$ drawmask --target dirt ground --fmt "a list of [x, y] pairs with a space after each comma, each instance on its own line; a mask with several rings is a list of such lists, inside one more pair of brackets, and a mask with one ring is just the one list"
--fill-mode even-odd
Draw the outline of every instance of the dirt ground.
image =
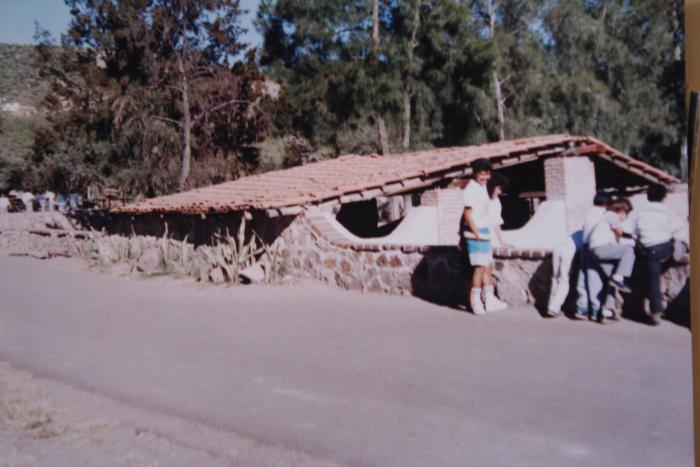
[[667, 321], [657, 328], [626, 320], [609, 326], [561, 319], [543, 319], [531, 308], [520, 308], [480, 318], [413, 298], [354, 293], [308, 283], [291, 286], [212, 287], [168, 278], [137, 280], [85, 271], [79, 261], [64, 259], [41, 261], [0, 255], [0, 466], [49, 465], [151, 466], [192, 465], [451, 465], [556, 466], [693, 465], [690, 332]]

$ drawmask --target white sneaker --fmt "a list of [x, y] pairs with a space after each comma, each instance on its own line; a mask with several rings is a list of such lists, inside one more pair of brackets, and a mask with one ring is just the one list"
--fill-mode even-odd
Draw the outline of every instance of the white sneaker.
[[476, 315], [484, 315], [486, 314], [486, 310], [482, 301], [480, 297], [472, 297], [470, 301], [471, 308], [472, 312]]
[[508, 304], [500, 300], [494, 295], [490, 295], [485, 297], [485, 311], [490, 312], [502, 311], [508, 308]]

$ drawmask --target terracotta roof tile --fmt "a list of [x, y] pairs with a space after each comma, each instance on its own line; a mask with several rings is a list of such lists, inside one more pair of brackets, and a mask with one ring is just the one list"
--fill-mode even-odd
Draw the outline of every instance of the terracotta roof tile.
[[594, 138], [568, 135], [549, 135], [473, 146], [445, 148], [386, 156], [370, 155], [345, 155], [334, 159], [242, 178], [232, 181], [175, 194], [150, 199], [120, 207], [115, 211], [130, 213], [163, 212], [222, 212], [253, 209], [265, 209], [289, 207], [322, 202], [371, 189], [382, 189], [391, 184], [418, 178], [430, 180], [444, 178], [444, 172], [467, 169], [473, 160], [481, 157], [495, 159], [530, 154], [538, 158], [541, 152], [557, 148], [563, 151], [571, 147], [587, 154], [605, 153], [623, 168], [628, 164], [641, 171], [650, 178], [666, 183], [675, 183], [680, 180], [647, 164], [637, 161]]

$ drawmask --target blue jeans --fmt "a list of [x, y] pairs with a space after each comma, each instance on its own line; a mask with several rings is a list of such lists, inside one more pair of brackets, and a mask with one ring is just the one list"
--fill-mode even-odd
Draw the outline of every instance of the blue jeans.
[[673, 241], [642, 248], [642, 255], [645, 260], [648, 278], [648, 290], [647, 295], [650, 300], [650, 306], [652, 313], [661, 313], [663, 309], [660, 285], [662, 267], [662, 263], [672, 255], [673, 251]]
[[588, 311], [594, 317], [596, 317], [601, 307], [601, 301], [604, 285], [600, 272], [590, 257], [590, 254], [585, 247], [581, 251], [579, 256], [580, 260], [580, 268], [578, 277], [577, 288], [578, 295], [577, 304], [577, 309], [581, 311]]

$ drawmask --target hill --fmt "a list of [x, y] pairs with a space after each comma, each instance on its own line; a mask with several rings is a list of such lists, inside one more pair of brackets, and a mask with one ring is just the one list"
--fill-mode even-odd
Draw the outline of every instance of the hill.
[[37, 107], [45, 94], [45, 85], [40, 78], [37, 71], [32, 65], [37, 56], [33, 45], [24, 45], [0, 43], [0, 103], [18, 103], [23, 106]]

